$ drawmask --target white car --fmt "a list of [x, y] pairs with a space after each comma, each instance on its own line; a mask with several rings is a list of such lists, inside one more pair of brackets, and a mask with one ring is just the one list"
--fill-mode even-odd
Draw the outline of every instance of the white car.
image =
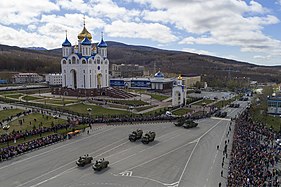
[[172, 113], [170, 111], [166, 111], [166, 115], [168, 116], [172, 116]]

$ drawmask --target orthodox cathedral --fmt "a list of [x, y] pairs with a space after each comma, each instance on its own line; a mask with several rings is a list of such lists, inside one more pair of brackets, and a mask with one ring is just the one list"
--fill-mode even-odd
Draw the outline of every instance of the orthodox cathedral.
[[72, 46], [67, 37], [67, 34], [65, 40], [62, 44], [62, 57], [61, 61], [62, 81], [62, 87], [66, 88], [77, 89], [87, 89], [104, 88], [109, 87], [109, 61], [107, 58], [107, 45], [102, 36], [101, 41], [97, 44], [92, 43], [92, 36], [90, 32], [86, 29], [84, 21], [84, 27], [82, 31], [78, 36], [78, 45]]

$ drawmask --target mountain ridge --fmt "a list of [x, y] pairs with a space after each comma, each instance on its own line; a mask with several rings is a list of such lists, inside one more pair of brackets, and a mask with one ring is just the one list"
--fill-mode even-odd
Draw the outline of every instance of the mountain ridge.
[[[154, 66], [164, 72], [178, 74], [180, 73], [185, 74], [194, 73], [204, 75], [215, 78], [226, 77], [230, 78], [239, 77], [248, 77], [252, 80], [275, 82], [281, 81], [281, 77], [279, 75], [281, 72], [281, 66], [267, 66], [257, 65], [246, 62], [242, 62], [230, 59], [206, 55], [200, 55], [195, 53], [169, 50], [164, 50], [147, 46], [130, 45], [118, 42], [110, 41], [106, 41], [108, 45], [108, 58], [111, 64], [137, 64], [145, 66], [153, 74]], [[60, 72], [61, 48], [46, 50], [37, 50], [22, 48], [15, 46], [0, 45], [0, 66], [2, 70], [21, 72], [34, 72], [43, 73]]]

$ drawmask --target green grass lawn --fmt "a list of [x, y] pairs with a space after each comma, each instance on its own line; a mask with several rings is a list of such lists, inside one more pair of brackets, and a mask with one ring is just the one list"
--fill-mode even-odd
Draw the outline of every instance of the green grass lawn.
[[32, 96], [28, 95], [21, 98], [24, 100], [29, 101], [31, 101], [41, 99], [43, 98], [38, 96]]
[[0, 113], [0, 120], [1, 122], [4, 118], [5, 119], [10, 116], [13, 115], [17, 114], [24, 111], [25, 110], [17, 109], [9, 109], [7, 110], [1, 110]]
[[46, 104], [44, 103], [49, 104], [55, 104], [63, 106], [61, 105], [65, 104], [69, 104], [78, 102], [78, 100], [63, 99], [65, 100], [63, 101], [62, 99], [44, 98], [46, 99], [42, 99], [35, 101], [37, 102], [41, 102], [39, 103]]
[[154, 107], [157, 105], [149, 105], [151, 106], [146, 106], [134, 108], [135, 110], [136, 111], [138, 112], [143, 111]]
[[256, 107], [252, 107], [251, 111], [251, 115], [254, 121], [256, 122], [260, 122], [264, 123], [270, 128], [272, 127], [276, 132], [280, 131], [281, 124], [281, 120], [280, 117], [276, 116], [277, 117], [271, 116], [266, 114], [266, 110], [264, 110], [264, 108], [257, 106]]
[[182, 108], [178, 109], [172, 112], [174, 115], [181, 115], [179, 116], [184, 115], [188, 113], [194, 111], [192, 109], [186, 108]]
[[128, 110], [129, 108], [129, 106], [125, 105], [120, 105], [112, 103], [107, 103], [107, 105], [113, 108], [122, 109], [124, 109]]
[[152, 99], [156, 99], [157, 100], [162, 101], [170, 97], [170, 96], [161, 95], [157, 94], [147, 93], [146, 94], [151, 96]]
[[[37, 128], [38, 128], [42, 121], [42, 126], [49, 127], [51, 126], [52, 122], [55, 124], [62, 124], [66, 123], [66, 120], [60, 119], [55, 119], [49, 115], [47, 119], [47, 117], [46, 114], [43, 118], [42, 114], [36, 113], [32, 114], [30, 114], [26, 116], [18, 118], [18, 119], [9, 123], [10, 127], [10, 128], [8, 131], [9, 133], [13, 131], [13, 130], [17, 131], [18, 130], [31, 130], [35, 124], [36, 129]], [[24, 121], [22, 125], [19, 124], [19, 120], [23, 120], [24, 118]], [[3, 129], [0, 129], [0, 133], [3, 133]], [[36, 122], [33, 120], [36, 119]], [[30, 124], [31, 121], [31, 126]]]
[[17, 93], [18, 92], [12, 91], [0, 91], [0, 95], [4, 95], [3, 96], [5, 95]]
[[5, 97], [15, 99], [20, 99], [18, 98], [24, 95], [20, 93], [16, 93], [14, 94], [6, 94]]
[[107, 101], [110, 102], [120, 104], [134, 106], [139, 106], [146, 105], [149, 103], [139, 100], [111, 100]]
[[[132, 114], [128, 111], [118, 110], [104, 108], [100, 106], [96, 105], [77, 104], [76, 104], [69, 106], [62, 107], [64, 109], [81, 114], [88, 114], [90, 113], [93, 117], [98, 116], [118, 115], [125, 115]], [[90, 112], [86, 109], [91, 108], [92, 110]]]
[[161, 112], [165, 113], [164, 109], [165, 111], [165, 108], [159, 108], [145, 113], [142, 115], [153, 115], [157, 113]]
[[216, 101], [208, 99], [204, 99], [198, 102], [194, 104], [197, 105], [203, 106], [203, 104], [207, 105]]

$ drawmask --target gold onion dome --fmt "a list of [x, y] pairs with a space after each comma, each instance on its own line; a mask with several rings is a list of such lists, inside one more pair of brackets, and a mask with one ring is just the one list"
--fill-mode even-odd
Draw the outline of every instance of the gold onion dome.
[[183, 79], [181, 75], [181, 73], [178, 77], [178, 80], [182, 80]]
[[86, 36], [90, 41], [92, 38], [91, 32], [90, 34], [87, 29], [86, 30], [85, 25], [83, 29], [81, 32], [78, 36], [78, 39], [81, 40], [83, 40]]

